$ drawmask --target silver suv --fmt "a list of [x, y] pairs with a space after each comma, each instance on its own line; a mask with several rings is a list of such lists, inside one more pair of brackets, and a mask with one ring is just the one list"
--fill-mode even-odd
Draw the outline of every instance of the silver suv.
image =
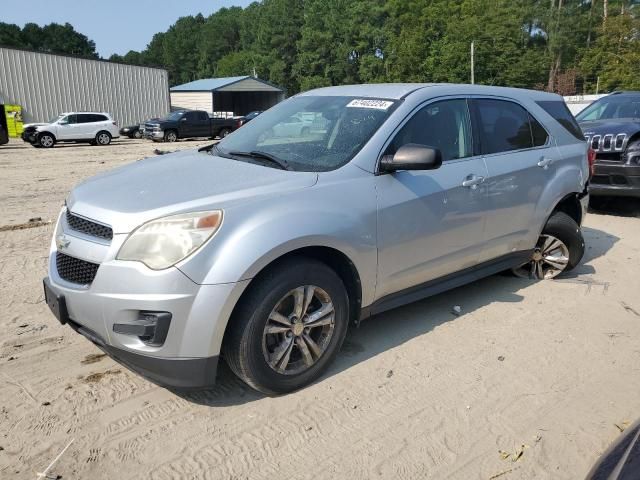
[[[235, 373], [252, 387], [270, 394], [292, 391], [317, 379], [339, 352], [349, 323], [507, 269], [531, 279], [549, 279], [578, 265], [585, 249], [580, 227], [586, 208], [589, 167], [587, 146], [571, 116], [556, 118], [551, 112], [567, 112], [561, 97], [546, 92], [464, 85], [386, 84], [324, 88], [299, 94], [275, 106], [214, 146], [147, 159], [86, 180], [72, 190], [60, 215], [50, 250], [49, 277], [44, 280], [46, 299], [54, 314], [121, 362], [158, 383], [175, 387], [200, 387], [214, 384], [218, 360], [222, 355]], [[294, 119], [303, 118], [306, 128], [288, 128]]]

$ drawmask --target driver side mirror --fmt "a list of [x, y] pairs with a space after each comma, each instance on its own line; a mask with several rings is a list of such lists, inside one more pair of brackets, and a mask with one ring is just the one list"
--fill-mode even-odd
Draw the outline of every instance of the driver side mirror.
[[67, 120], [62, 120], [58, 122], [60, 126], [61, 125], [68, 125], [69, 123], [69, 121]]
[[380, 163], [380, 172], [394, 172], [400, 170], [431, 170], [439, 168], [442, 164], [442, 156], [440, 150], [425, 145], [409, 143], [399, 148], [393, 156], [387, 155], [383, 156]]
[[179, 120], [183, 122], [188, 120], [187, 119], [186, 117], [185, 117], [183, 117]]

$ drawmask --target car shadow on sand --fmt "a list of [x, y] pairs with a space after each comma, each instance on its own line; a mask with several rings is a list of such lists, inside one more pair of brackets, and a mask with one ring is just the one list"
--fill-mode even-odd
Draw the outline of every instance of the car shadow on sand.
[[[414, 338], [428, 333], [439, 326], [457, 319], [491, 303], [511, 303], [523, 301], [522, 290], [536, 281], [518, 278], [505, 273], [495, 275], [443, 293], [375, 316], [362, 322], [359, 327], [351, 326], [339, 355], [328, 370], [317, 382], [340, 373], [385, 351], [397, 347]], [[223, 360], [218, 367], [216, 386], [210, 389], [189, 392], [173, 390], [177, 395], [193, 403], [213, 407], [217, 407], [242, 404], [262, 399], [264, 395], [253, 390], [235, 376]], [[619, 239], [614, 236], [593, 228], [583, 227], [586, 249], [582, 263], [571, 272], [558, 277], [558, 281], [563, 281], [584, 283], [597, 282], [592, 276], [597, 272], [590, 262], [608, 252]], [[452, 308], [459, 305], [461, 309], [460, 314], [453, 314]]]

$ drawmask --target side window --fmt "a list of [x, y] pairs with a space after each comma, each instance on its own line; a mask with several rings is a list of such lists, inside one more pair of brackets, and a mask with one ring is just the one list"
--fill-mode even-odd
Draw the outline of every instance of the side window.
[[203, 122], [207, 122], [208, 120], [208, 116], [206, 112], [200, 112], [198, 113], [199, 121]]
[[80, 124], [84, 124], [93, 122], [93, 115], [89, 114], [78, 114], [76, 115], [77, 119], [77, 123]]
[[92, 121], [95, 122], [101, 122], [108, 121], [107, 117], [105, 115], [99, 114], [93, 114], [92, 117], [93, 117]]
[[429, 146], [441, 150], [443, 161], [468, 157], [472, 155], [472, 141], [469, 112], [466, 100], [462, 99], [455, 99], [436, 102], [428, 105], [419, 110], [402, 128], [396, 135], [384, 154], [393, 155], [401, 146], [411, 143]]
[[77, 117], [79, 116], [75, 114], [71, 114], [73, 115], [68, 115], [66, 118], [66, 120], [68, 124], [74, 124], [78, 123]]
[[488, 154], [530, 148], [534, 145], [528, 112], [518, 104], [503, 100], [481, 99], [475, 101], [479, 118], [479, 130], [481, 153]]
[[184, 117], [185, 118], [186, 118], [189, 123], [192, 123], [197, 121], [197, 112], [187, 112]]
[[547, 142], [548, 138], [548, 134], [544, 128], [536, 119], [529, 115], [529, 119], [530, 123], [533, 142], [533, 147], [544, 146]]

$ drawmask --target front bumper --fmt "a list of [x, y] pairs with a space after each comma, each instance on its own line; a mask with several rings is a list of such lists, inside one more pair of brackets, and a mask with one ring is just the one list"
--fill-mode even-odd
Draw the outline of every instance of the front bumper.
[[595, 163], [595, 171], [590, 183], [589, 190], [590, 195], [595, 196], [613, 196], [640, 197], [640, 166], [624, 164]]
[[22, 140], [25, 142], [29, 143], [33, 143], [36, 141], [37, 137], [37, 133], [36, 131], [30, 132], [24, 131], [21, 135]]
[[[63, 300], [67, 323], [121, 363], [162, 385], [185, 388], [206, 387], [214, 384], [217, 363], [226, 324], [239, 297], [249, 281], [212, 285], [198, 285], [175, 267], [160, 271], [151, 270], [139, 262], [121, 261], [114, 259], [127, 235], [115, 234], [111, 241], [99, 242], [71, 229], [63, 213], [59, 219], [49, 257], [49, 276], [45, 281], [51, 293]], [[162, 344], [155, 344], [132, 333], [122, 333], [121, 325], [135, 325], [145, 312], [169, 312], [171, 320]], [[56, 256], [60, 237], [65, 240], [60, 246], [64, 255], [99, 264], [94, 280], [86, 286], [67, 281], [59, 275]]]
[[145, 130], [143, 136], [148, 139], [156, 140], [160, 140], [164, 139], [164, 131], [160, 130], [161, 131], [155, 130], [148, 130], [150, 131]]

